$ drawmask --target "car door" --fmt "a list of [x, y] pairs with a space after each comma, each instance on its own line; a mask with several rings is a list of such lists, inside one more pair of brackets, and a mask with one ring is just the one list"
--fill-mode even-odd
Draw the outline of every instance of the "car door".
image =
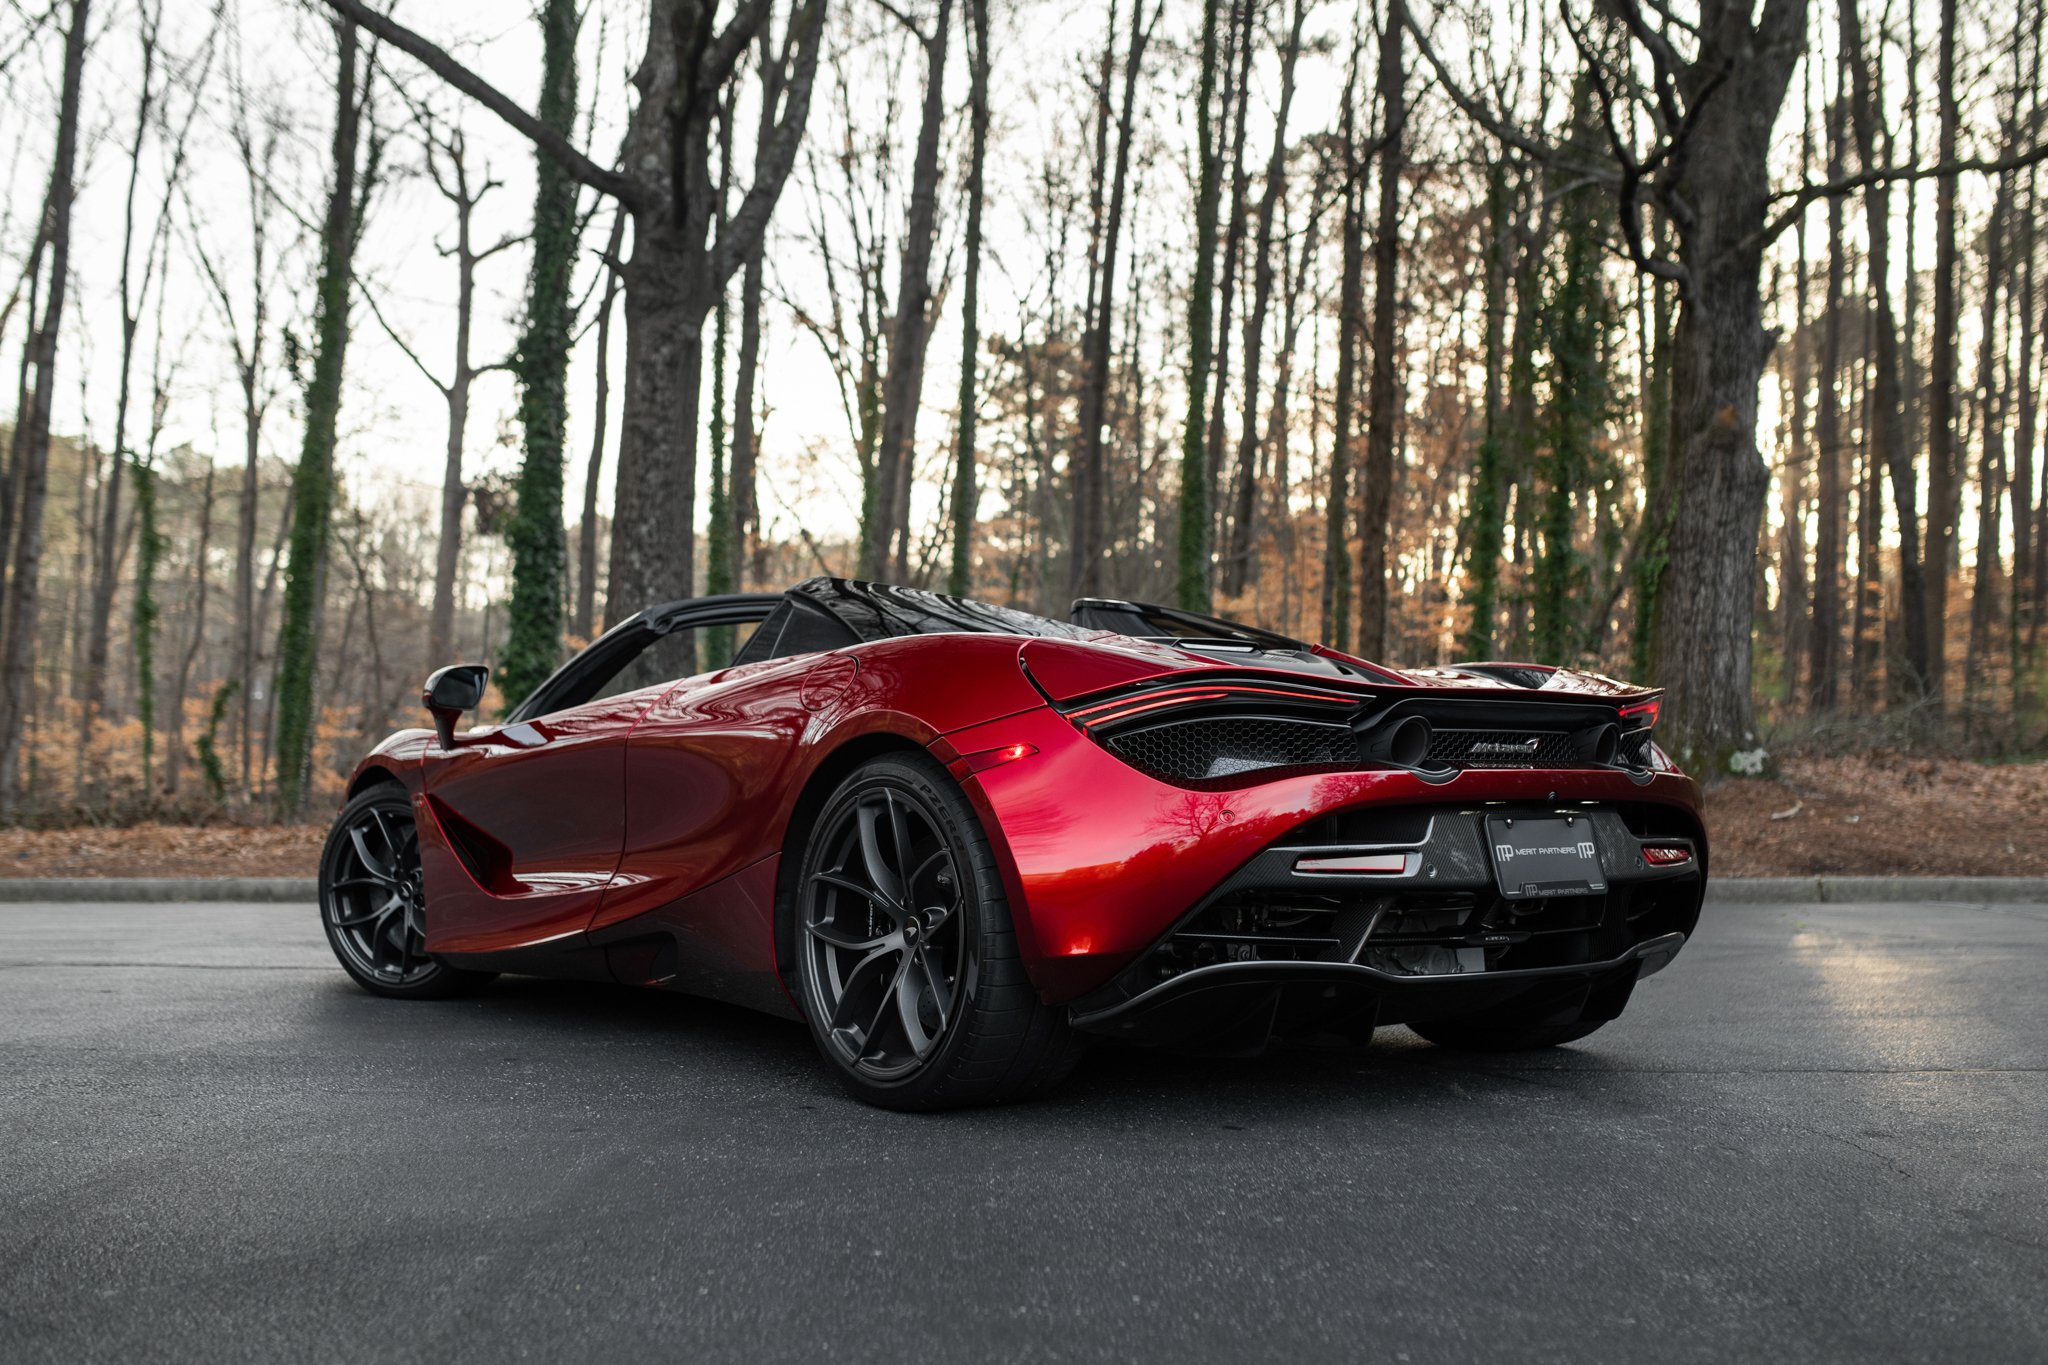
[[[583, 934], [618, 866], [625, 832], [625, 756], [628, 737], [640, 719], [674, 682], [615, 692], [606, 684], [630, 677], [629, 665], [656, 649], [687, 658], [673, 646], [712, 627], [744, 628], [766, 617], [777, 598], [768, 594], [675, 604], [642, 614], [603, 637], [542, 687], [503, 724], [483, 725], [456, 736], [452, 749], [428, 751], [421, 796], [421, 847], [428, 902], [428, 949], [437, 952], [499, 952]], [[576, 704], [548, 710], [549, 699], [586, 698]]]

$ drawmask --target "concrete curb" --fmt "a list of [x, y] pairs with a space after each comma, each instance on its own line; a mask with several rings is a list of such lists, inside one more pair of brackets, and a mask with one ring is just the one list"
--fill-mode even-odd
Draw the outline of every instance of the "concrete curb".
[[40, 878], [0, 879], [0, 903], [155, 902], [210, 902], [313, 903], [318, 892], [315, 878], [274, 877], [270, 878]]
[[1708, 881], [1708, 903], [1740, 904], [1933, 902], [1981, 904], [1985, 903], [2048, 902], [2048, 877], [1865, 876], [1821, 876], [1813, 877], [1729, 878]]
[[[1708, 901], [1721, 904], [1785, 904], [1919, 902], [1980, 903], [2048, 902], [2048, 877], [1927, 877], [1823, 876], [1715, 879], [1709, 882]], [[0, 879], [0, 904], [106, 902], [155, 903], [188, 902], [311, 903], [318, 895], [314, 878], [42, 878]]]

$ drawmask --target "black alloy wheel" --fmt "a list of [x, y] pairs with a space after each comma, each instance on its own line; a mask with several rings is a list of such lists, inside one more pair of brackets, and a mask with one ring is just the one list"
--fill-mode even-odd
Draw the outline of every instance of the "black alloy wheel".
[[365, 990], [396, 998], [441, 998], [469, 989], [492, 975], [456, 969], [425, 951], [426, 904], [415, 820], [408, 795], [400, 786], [385, 783], [365, 790], [345, 805], [327, 839], [320, 866], [319, 895], [323, 928], [340, 964]]
[[848, 777], [825, 806], [813, 828], [797, 883], [796, 953], [804, 1010], [820, 1050], [848, 1089], [859, 1098], [891, 1108], [928, 1109], [1014, 1099], [1057, 1083], [1078, 1055], [1078, 1039], [1066, 1026], [1065, 1009], [1043, 1005], [1023, 973], [995, 861], [972, 807], [942, 768], [925, 755], [904, 753], [870, 761]]

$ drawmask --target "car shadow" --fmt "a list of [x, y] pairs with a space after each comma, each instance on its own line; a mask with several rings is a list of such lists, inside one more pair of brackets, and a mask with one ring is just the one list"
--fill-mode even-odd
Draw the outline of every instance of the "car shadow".
[[[1577, 1088], [1630, 1068], [1610, 1053], [1581, 1046], [1518, 1054], [1473, 1054], [1433, 1046], [1401, 1026], [1378, 1029], [1368, 1046], [1288, 1042], [1251, 1057], [1200, 1056], [1102, 1041], [1091, 1047], [1066, 1083], [1048, 1095], [998, 1111], [1006, 1125], [1125, 1126], [1134, 1118], [1201, 1112], [1229, 1128], [1270, 1116], [1276, 1105], [1297, 1117], [1326, 1109], [1361, 1114], [1433, 1103]], [[764, 1078], [780, 1078], [800, 1093], [805, 1107], [838, 1101], [863, 1114], [880, 1114], [844, 1096], [819, 1059], [803, 1024], [699, 997], [615, 985], [507, 976], [459, 1000], [408, 1006], [402, 1013], [433, 1010], [437, 1026], [472, 1046], [502, 1047], [536, 1063], [558, 1052], [564, 1065], [595, 1049], [612, 1065], [685, 1061], [708, 1082], [757, 1091]], [[337, 982], [338, 991], [369, 1007], [369, 1017], [350, 1007], [353, 1025], [386, 1016], [383, 1005]]]

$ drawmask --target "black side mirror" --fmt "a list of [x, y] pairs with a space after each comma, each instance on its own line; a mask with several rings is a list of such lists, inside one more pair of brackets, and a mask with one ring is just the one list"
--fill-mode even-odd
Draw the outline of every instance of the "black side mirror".
[[442, 749], [453, 748], [455, 722], [460, 716], [478, 706], [483, 698], [489, 674], [488, 667], [476, 664], [457, 664], [440, 668], [427, 679], [422, 692], [422, 703], [431, 714]]

